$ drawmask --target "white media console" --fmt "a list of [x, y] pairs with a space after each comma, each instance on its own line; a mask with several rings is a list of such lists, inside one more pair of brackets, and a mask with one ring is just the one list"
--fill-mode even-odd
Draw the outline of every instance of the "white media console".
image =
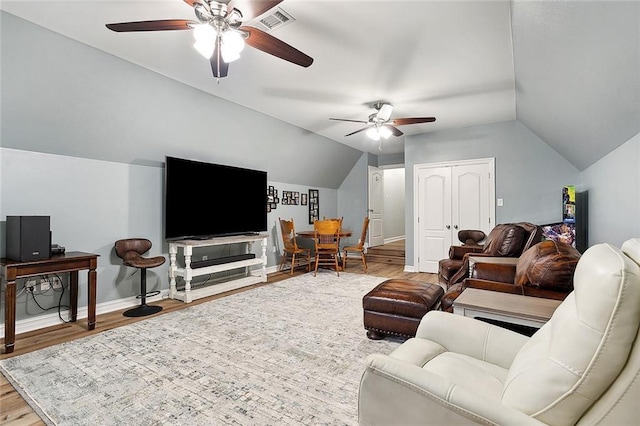
[[[267, 234], [257, 234], [255, 235], [246, 235], [221, 237], [204, 240], [178, 240], [169, 242], [169, 251], [170, 259], [169, 278], [170, 282], [169, 297], [189, 303], [197, 299], [221, 293], [254, 284], [267, 281], [266, 268], [267, 259], [266, 255], [267, 239]], [[252, 244], [257, 241], [261, 241], [261, 257], [233, 261], [196, 268], [192, 268], [192, 260], [193, 248], [232, 244], [245, 244], [245, 253], [251, 253]], [[191, 282], [194, 277], [236, 269], [244, 267], [246, 271], [245, 276], [227, 281], [209, 285], [196, 289], [191, 289]], [[181, 268], [177, 263], [178, 248], [182, 248], [185, 266]], [[184, 290], [177, 291], [175, 279], [180, 276], [185, 280]], [[253, 270], [252, 266], [260, 265], [260, 270]]]

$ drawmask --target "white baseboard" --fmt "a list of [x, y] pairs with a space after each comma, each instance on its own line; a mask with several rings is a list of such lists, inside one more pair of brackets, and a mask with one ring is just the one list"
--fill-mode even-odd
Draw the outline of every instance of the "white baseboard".
[[404, 240], [405, 238], [404, 234], [403, 236], [399, 236], [387, 238], [384, 239], [384, 244], [388, 244], [397, 241]]

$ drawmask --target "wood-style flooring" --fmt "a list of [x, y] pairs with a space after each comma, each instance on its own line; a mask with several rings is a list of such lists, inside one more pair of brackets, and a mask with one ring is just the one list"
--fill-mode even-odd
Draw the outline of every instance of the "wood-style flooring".
[[[123, 310], [108, 313], [97, 316], [97, 322], [95, 330], [90, 331], [86, 330], [86, 320], [79, 320], [75, 323], [69, 323], [57, 325], [21, 334], [16, 336], [15, 348], [12, 354], [4, 354], [4, 342], [1, 343], [3, 353], [0, 354], [1, 359], [23, 354], [64, 342], [101, 332], [135, 322], [145, 320], [145, 318], [129, 318], [122, 315]], [[0, 373], [0, 425], [20, 426], [45, 424], [5, 378]], [[437, 284], [437, 275], [426, 273], [405, 273], [403, 265], [369, 261], [367, 274], [381, 277], [415, 279]], [[165, 299], [152, 304], [163, 306], [163, 310], [159, 315], [182, 309], [187, 309], [192, 306], [229, 295], [236, 292], [245, 291], [258, 286], [268, 285], [291, 277], [288, 272], [269, 273], [267, 283], [247, 287], [223, 294], [197, 300], [189, 304], [174, 300]], [[363, 273], [362, 266], [359, 262], [348, 262], [346, 273]], [[294, 272], [293, 276], [302, 275], [307, 271], [303, 268], [297, 268]]]

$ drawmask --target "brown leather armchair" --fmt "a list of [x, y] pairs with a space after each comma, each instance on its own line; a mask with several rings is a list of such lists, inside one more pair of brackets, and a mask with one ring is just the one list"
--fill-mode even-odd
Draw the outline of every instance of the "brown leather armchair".
[[444, 295], [441, 301], [441, 310], [453, 312], [452, 304], [465, 288], [473, 288], [519, 294], [528, 296], [562, 300], [573, 290], [573, 278], [575, 269], [581, 254], [569, 244], [562, 242], [550, 240], [545, 240], [531, 247], [520, 256], [516, 265], [485, 263], [480, 262], [475, 264], [471, 277], [451, 287]]
[[439, 281], [446, 289], [468, 277], [469, 261], [468, 256], [512, 257], [517, 258], [530, 247], [541, 241], [542, 237], [542, 230], [540, 226], [527, 222], [513, 223], [500, 224], [492, 229], [482, 246], [474, 245], [451, 246], [448, 259], [439, 260]]

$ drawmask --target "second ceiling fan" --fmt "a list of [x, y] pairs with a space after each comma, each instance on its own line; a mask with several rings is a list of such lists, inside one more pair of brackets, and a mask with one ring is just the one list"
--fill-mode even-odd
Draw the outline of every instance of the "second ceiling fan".
[[113, 31], [120, 32], [158, 31], [177, 30], [194, 30], [194, 36], [196, 40], [194, 47], [204, 56], [209, 58], [214, 77], [219, 78], [228, 76], [229, 63], [239, 58], [239, 54], [245, 43], [254, 48], [303, 67], [309, 67], [313, 62], [313, 58], [284, 42], [255, 27], [242, 25], [243, 21], [250, 20], [264, 13], [284, 0], [232, 0], [227, 3], [211, 0], [183, 0], [188, 4], [193, 7], [198, 21], [179, 19], [128, 22], [107, 24], [107, 28]]
[[334, 118], [330, 118], [330, 120], [361, 123], [367, 124], [367, 126], [345, 135], [345, 137], [350, 136], [365, 131], [369, 137], [375, 140], [386, 139], [391, 136], [402, 136], [403, 132], [395, 126], [425, 123], [436, 121], [435, 117], [425, 117], [399, 118], [391, 119], [391, 115], [393, 111], [393, 107], [390, 103], [379, 101], [372, 106], [376, 109], [376, 113], [370, 114], [367, 121], [361, 120]]

